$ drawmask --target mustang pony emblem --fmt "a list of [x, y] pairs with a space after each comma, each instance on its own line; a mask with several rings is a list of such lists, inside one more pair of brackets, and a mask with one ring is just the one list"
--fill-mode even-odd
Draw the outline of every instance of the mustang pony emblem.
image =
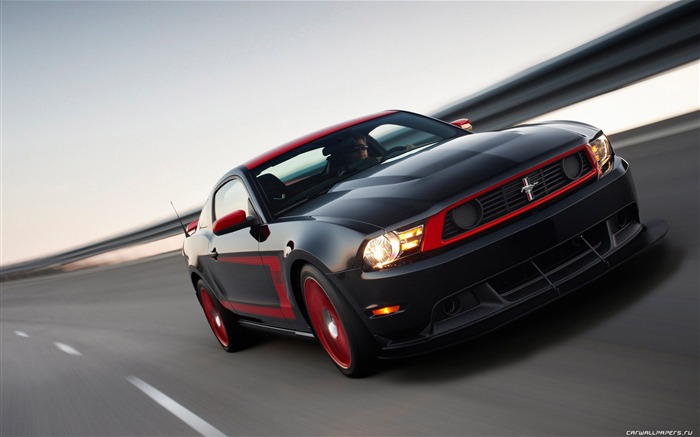
[[534, 199], [534, 195], [533, 192], [534, 188], [539, 182], [530, 183], [527, 177], [522, 179], [523, 187], [521, 190], [521, 194], [522, 192], [526, 193], [526, 194], [528, 201], [532, 201]]

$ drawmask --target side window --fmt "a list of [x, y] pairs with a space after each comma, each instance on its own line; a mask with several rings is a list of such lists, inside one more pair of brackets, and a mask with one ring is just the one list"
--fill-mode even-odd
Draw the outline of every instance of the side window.
[[247, 215], [250, 215], [250, 206], [248, 193], [243, 183], [238, 179], [233, 179], [221, 187], [216, 193], [214, 197], [214, 220], [222, 217], [235, 211], [240, 210], [245, 211]]

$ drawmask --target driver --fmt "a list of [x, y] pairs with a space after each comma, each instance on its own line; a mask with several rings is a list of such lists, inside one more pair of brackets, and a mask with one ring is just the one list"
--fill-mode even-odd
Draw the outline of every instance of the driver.
[[356, 135], [346, 141], [342, 150], [344, 157], [344, 161], [348, 164], [366, 159], [368, 158], [368, 149], [366, 137], [363, 135]]
[[[341, 141], [340, 146], [334, 157], [334, 161], [337, 166], [335, 171], [331, 170], [330, 174], [336, 176], [341, 176], [347, 173], [362, 170], [370, 167], [380, 162], [385, 157], [369, 156], [369, 147], [367, 143], [367, 136], [360, 134], [356, 134]], [[409, 151], [417, 147], [411, 143], [403, 147], [397, 148], [402, 151]]]
[[341, 142], [339, 153], [339, 158], [340, 167], [335, 174], [337, 176], [371, 167], [373, 165], [378, 163], [380, 159], [374, 156], [369, 156], [368, 149], [367, 140], [365, 136], [360, 134], [355, 135], [347, 138]]

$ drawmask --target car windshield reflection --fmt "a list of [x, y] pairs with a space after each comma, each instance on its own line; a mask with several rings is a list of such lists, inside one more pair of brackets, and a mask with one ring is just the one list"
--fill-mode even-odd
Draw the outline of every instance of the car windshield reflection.
[[394, 113], [331, 134], [294, 149], [257, 167], [252, 171], [263, 194], [263, 198], [272, 214], [277, 216], [327, 192], [337, 183], [351, 176], [378, 165], [388, 160], [399, 157], [440, 141], [467, 134], [465, 131], [432, 119], [409, 113]]

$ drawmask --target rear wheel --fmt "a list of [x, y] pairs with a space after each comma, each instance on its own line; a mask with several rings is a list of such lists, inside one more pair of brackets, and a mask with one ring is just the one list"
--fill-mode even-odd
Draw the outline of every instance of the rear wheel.
[[224, 350], [228, 352], [234, 352], [245, 348], [250, 342], [249, 334], [235, 322], [235, 319], [232, 313], [223, 307], [208, 289], [204, 282], [200, 280], [197, 286], [197, 290], [198, 296], [208, 322], [217, 340]]
[[319, 270], [312, 266], [308, 265], [301, 270], [301, 284], [309, 320], [317, 338], [337, 368], [345, 375], [351, 377], [361, 377], [370, 374], [374, 369], [376, 347], [373, 340], [359, 319], [351, 310], [332, 285]]

